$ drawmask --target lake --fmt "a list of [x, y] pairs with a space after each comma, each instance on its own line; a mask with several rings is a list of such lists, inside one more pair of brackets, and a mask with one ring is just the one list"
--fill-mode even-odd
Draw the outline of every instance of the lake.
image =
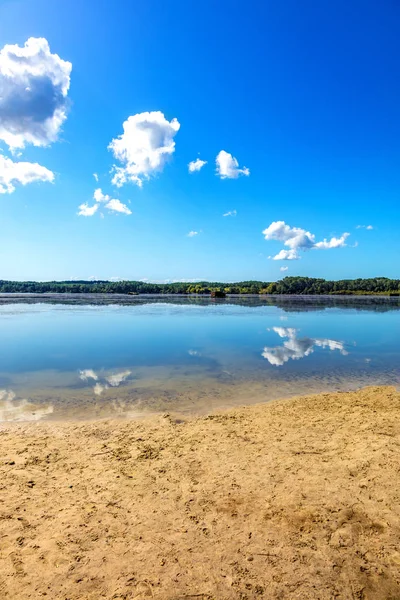
[[86, 419], [111, 417], [124, 418], [137, 417], [152, 412], [182, 415], [207, 413], [215, 409], [322, 391], [354, 389], [366, 385], [399, 384], [400, 342], [400, 303], [398, 298], [360, 297], [234, 297], [220, 300], [198, 297], [144, 297], [72, 295], [31, 297], [14, 295], [0, 295], [0, 421]]

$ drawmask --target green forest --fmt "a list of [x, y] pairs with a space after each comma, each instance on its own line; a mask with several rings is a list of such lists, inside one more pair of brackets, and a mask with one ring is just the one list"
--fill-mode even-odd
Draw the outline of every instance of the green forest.
[[121, 281], [117, 282], [103, 281], [81, 281], [21, 282], [0, 280], [0, 293], [32, 293], [36, 294], [49, 293], [136, 294], [210, 294], [214, 291], [219, 291], [228, 294], [279, 294], [318, 295], [325, 294], [332, 295], [354, 295], [369, 294], [400, 295], [400, 280], [382, 277], [363, 279], [352, 279], [333, 281], [315, 278], [301, 277], [286, 277], [276, 282], [248, 281], [232, 283], [210, 282], [198, 282], [194, 283], [176, 282], [163, 284], [137, 281]]

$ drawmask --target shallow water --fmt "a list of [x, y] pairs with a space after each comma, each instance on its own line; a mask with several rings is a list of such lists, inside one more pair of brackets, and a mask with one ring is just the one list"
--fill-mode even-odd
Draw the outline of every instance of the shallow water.
[[400, 306], [397, 298], [267, 297], [237, 297], [215, 301], [205, 298], [185, 297], [55, 296], [28, 297], [1, 295], [0, 300], [0, 420], [28, 420], [141, 416], [149, 412], [170, 412], [186, 414], [201, 414], [217, 408], [251, 403], [312, 392], [353, 389], [364, 385], [399, 384], [400, 333]]

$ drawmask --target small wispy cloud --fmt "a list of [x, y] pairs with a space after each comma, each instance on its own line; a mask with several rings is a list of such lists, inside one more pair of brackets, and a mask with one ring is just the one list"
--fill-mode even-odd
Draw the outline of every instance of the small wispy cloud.
[[361, 229], [372, 230], [375, 228], [371, 225], [358, 225], [357, 224], [356, 229]]
[[[111, 212], [120, 213], [131, 216], [132, 212], [127, 205], [123, 203], [118, 199], [112, 198], [108, 195], [103, 193], [101, 188], [97, 188], [94, 192], [93, 198], [96, 203], [90, 206], [88, 202], [84, 203], [78, 207], [79, 209], [78, 215], [88, 217], [93, 216], [97, 211], [102, 204], [103, 206]], [[100, 217], [104, 218], [103, 212]]]
[[98, 174], [97, 173], [93, 173], [93, 176], [96, 182], [100, 181], [99, 180]]
[[157, 280], [145, 278], [138, 280], [145, 283], [147, 282], [150, 283], [162, 284], [177, 283], [193, 283], [205, 281], [207, 280], [207, 277], [203, 277], [201, 278], [187, 278], [171, 279], [167, 279]]
[[222, 216], [225, 217], [236, 217], [237, 215], [237, 210], [235, 209], [230, 211], [229, 211], [223, 214]]
[[100, 205], [96, 204], [90, 206], [87, 202], [82, 204], [78, 207], [78, 213], [76, 213], [80, 216], [90, 217], [94, 215], [97, 211]]
[[190, 231], [187, 235], [187, 237], [194, 237], [198, 235], [199, 235], [200, 232], [198, 231]]
[[286, 272], [288, 269], [288, 267], [286, 266], [284, 266], [280, 268], [281, 273], [282, 272]]
[[110, 199], [106, 204], [106, 208], [107, 208], [111, 211], [128, 215], [132, 215], [132, 211], [124, 204], [118, 199]]
[[207, 161], [202, 160], [198, 157], [197, 159], [188, 163], [188, 171], [191, 173], [197, 172], [201, 170], [207, 163]]
[[322, 241], [318, 242], [314, 244], [313, 249], [329, 249], [347, 246], [345, 242], [347, 238], [350, 234], [348, 233], [343, 233], [339, 238], [333, 237], [329, 240], [325, 239]]

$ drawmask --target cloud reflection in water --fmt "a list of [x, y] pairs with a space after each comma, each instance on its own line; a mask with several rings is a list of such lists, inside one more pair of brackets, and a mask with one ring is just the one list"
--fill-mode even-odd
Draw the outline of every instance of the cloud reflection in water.
[[282, 338], [286, 338], [282, 346], [270, 347], [264, 347], [262, 355], [269, 363], [275, 366], [281, 366], [290, 360], [298, 360], [310, 355], [314, 352], [315, 347], [327, 348], [332, 351], [337, 350], [344, 356], [348, 354], [344, 347], [343, 342], [324, 338], [311, 338], [307, 337], [301, 338], [297, 337], [297, 330], [293, 328], [274, 327], [271, 329]]
[[51, 405], [40, 407], [26, 399], [17, 399], [15, 393], [11, 390], [4, 390], [0, 390], [0, 422], [7, 422], [38, 421], [46, 416], [53, 413], [54, 407]]
[[96, 382], [93, 388], [94, 393], [99, 396], [110, 387], [117, 387], [126, 381], [132, 372], [129, 370], [127, 370], [117, 373], [102, 378], [93, 370], [91, 369], [79, 370], [79, 376], [83, 381], [87, 381], [92, 379]]
[[131, 370], [127, 370], [120, 373], [114, 374], [106, 378], [106, 380], [109, 384], [109, 385], [113, 387], [117, 387], [122, 383], [131, 375]]
[[96, 373], [91, 369], [87, 369], [85, 370], [81, 370], [79, 376], [81, 380], [86, 381], [90, 379], [92, 379], [96, 381], [98, 380], [98, 377]]

